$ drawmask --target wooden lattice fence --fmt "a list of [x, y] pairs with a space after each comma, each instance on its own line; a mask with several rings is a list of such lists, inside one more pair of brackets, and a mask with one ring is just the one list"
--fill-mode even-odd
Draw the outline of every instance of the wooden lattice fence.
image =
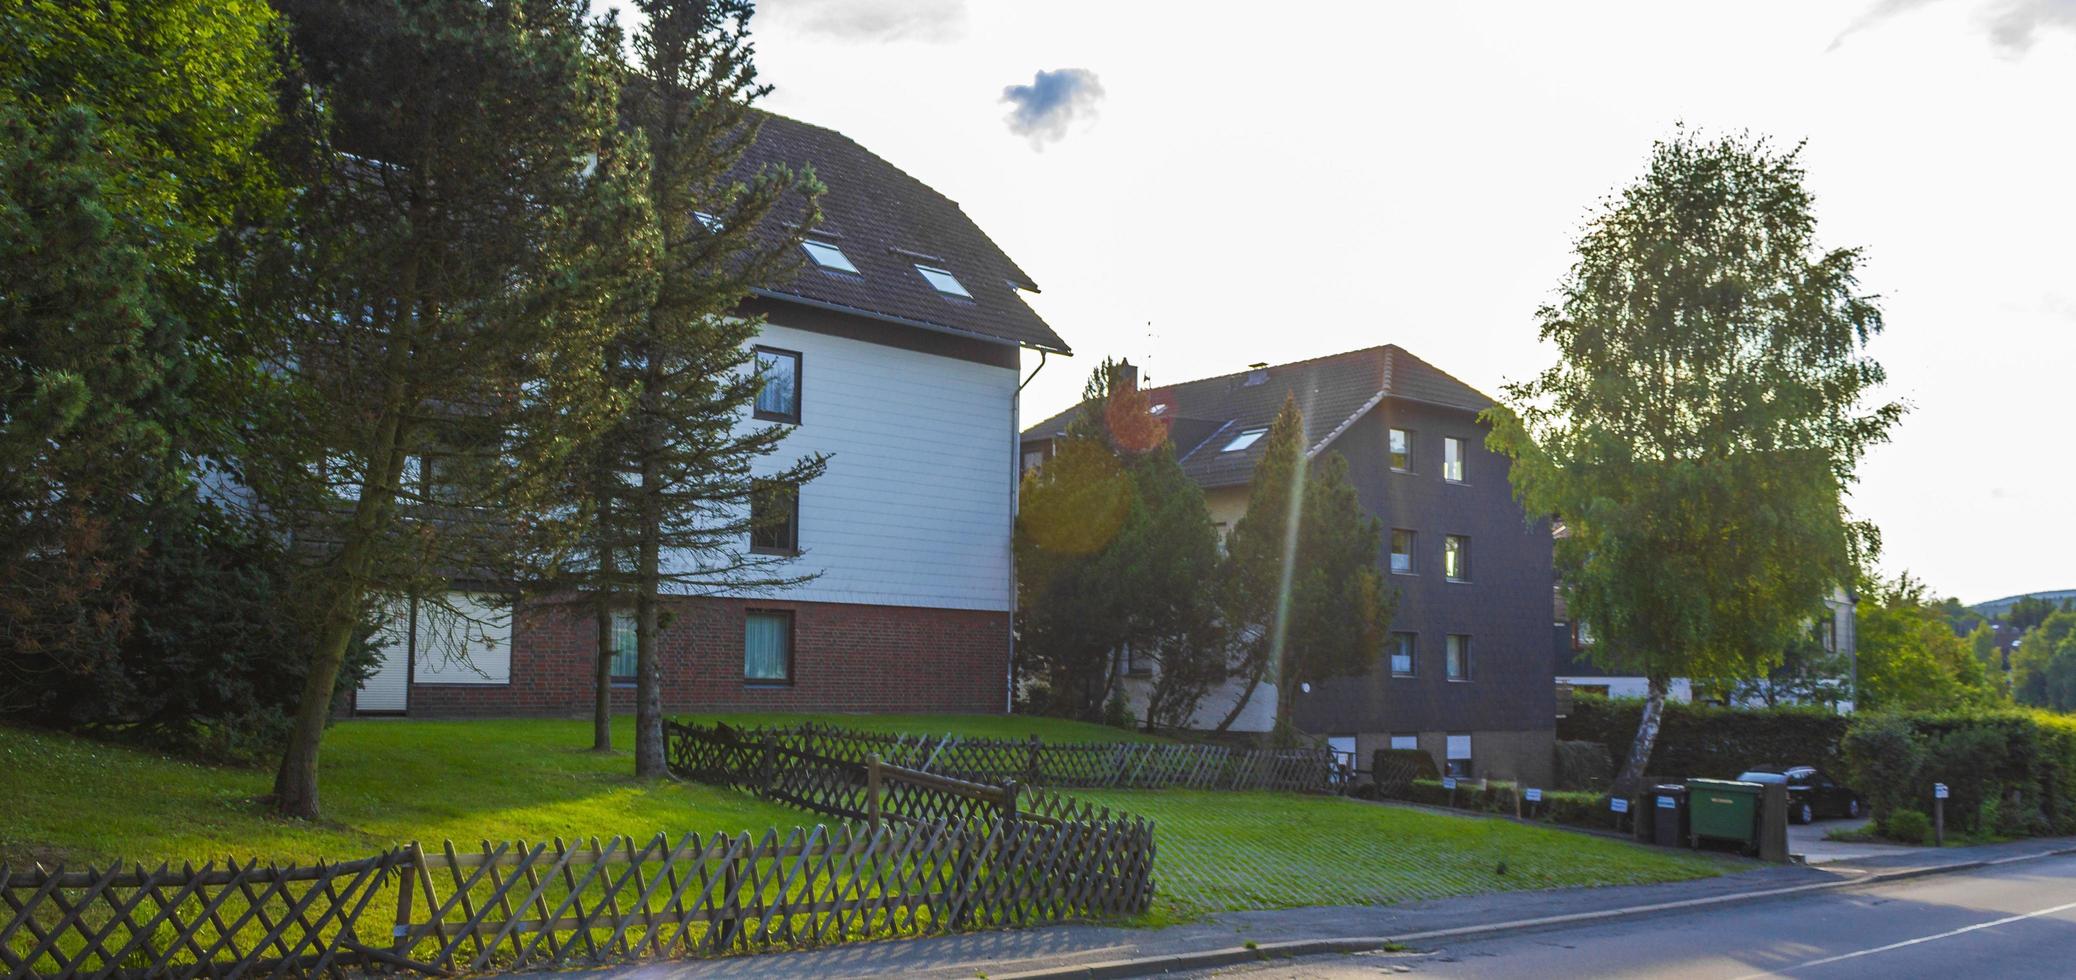
[[674, 747], [690, 733], [708, 733], [711, 744], [694, 747], [687, 776], [726, 782], [732, 773], [756, 772], [768, 744], [780, 755], [792, 753], [861, 765], [875, 753], [886, 763], [974, 782], [1001, 783], [1009, 781], [1060, 788], [1096, 788], [1335, 791], [1344, 783], [1346, 764], [1326, 748], [1253, 749], [1201, 744], [1137, 742], [1101, 743], [1047, 743], [1034, 736], [1027, 740], [900, 735], [865, 732], [811, 724], [782, 728], [671, 725]]

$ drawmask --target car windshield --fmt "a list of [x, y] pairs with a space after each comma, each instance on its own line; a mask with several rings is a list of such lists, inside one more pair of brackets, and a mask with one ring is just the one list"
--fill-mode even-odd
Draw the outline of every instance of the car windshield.
[[1739, 781], [1762, 783], [1786, 783], [1786, 776], [1782, 773], [1759, 771], [1748, 771], [1737, 777]]

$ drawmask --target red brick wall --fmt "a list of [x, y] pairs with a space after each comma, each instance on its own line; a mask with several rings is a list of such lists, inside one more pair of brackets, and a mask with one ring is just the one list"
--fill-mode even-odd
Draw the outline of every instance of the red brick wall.
[[[1004, 710], [1010, 615], [1001, 612], [824, 603], [702, 598], [665, 599], [666, 623], [659, 637], [665, 711], [740, 710], [991, 713]], [[595, 641], [594, 617], [581, 606], [532, 604], [521, 608], [514, 622], [509, 685], [410, 685], [409, 714], [420, 717], [527, 715], [583, 715], [591, 710]], [[790, 686], [752, 686], [743, 681], [745, 609], [793, 610], [795, 616], [793, 682]], [[633, 711], [632, 685], [615, 687], [615, 710]]]

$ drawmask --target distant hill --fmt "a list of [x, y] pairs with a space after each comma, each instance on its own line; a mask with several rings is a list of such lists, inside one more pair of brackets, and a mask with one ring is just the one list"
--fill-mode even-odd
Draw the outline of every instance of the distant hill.
[[2045, 599], [2058, 604], [2076, 598], [2076, 588], [2063, 590], [2044, 591], [2010, 596], [1973, 605], [1969, 608], [1984, 615], [1993, 617], [2005, 613], [2019, 600], [2030, 596]]

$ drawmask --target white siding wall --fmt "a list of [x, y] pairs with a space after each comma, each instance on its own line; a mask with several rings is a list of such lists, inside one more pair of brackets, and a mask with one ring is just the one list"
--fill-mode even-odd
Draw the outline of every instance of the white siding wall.
[[786, 599], [1000, 611], [1013, 608], [1010, 582], [1016, 436], [1012, 414], [1018, 380], [1015, 368], [991, 366], [773, 324], [755, 342], [761, 345], [802, 352], [801, 425], [755, 471], [773, 472], [803, 454], [819, 451], [831, 456], [825, 475], [801, 488], [799, 541], [804, 553], [795, 568], [821, 572], [819, 579], [782, 593]]

